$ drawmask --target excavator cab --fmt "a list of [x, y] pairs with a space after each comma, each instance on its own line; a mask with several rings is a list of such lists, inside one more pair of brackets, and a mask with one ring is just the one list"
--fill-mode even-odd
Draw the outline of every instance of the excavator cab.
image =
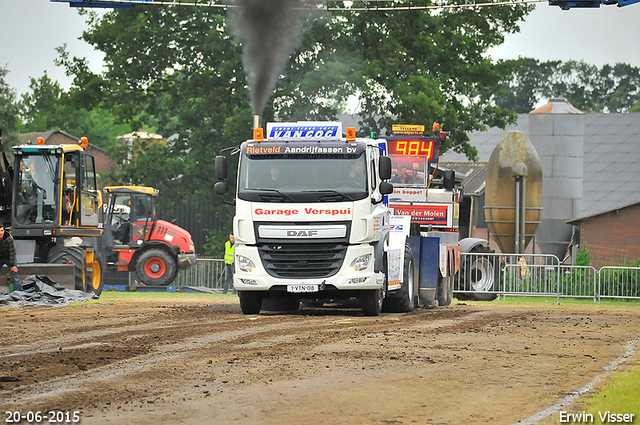
[[41, 236], [56, 236], [69, 237], [100, 236], [102, 232], [101, 207], [102, 201], [101, 194], [97, 187], [94, 158], [78, 145], [41, 145], [17, 145], [13, 150], [15, 161], [14, 171], [13, 202], [11, 225], [14, 238]]

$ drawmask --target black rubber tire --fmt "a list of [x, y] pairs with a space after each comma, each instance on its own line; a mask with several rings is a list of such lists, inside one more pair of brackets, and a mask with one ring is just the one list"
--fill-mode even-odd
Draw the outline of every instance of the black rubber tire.
[[379, 316], [381, 312], [384, 299], [384, 288], [379, 289], [366, 290], [361, 298], [362, 308], [363, 314], [366, 316]]
[[403, 276], [401, 289], [394, 296], [390, 296], [390, 294], [385, 298], [383, 307], [384, 311], [396, 313], [406, 312], [410, 312], [414, 310], [415, 279], [415, 275], [412, 250], [409, 244], [405, 244]]
[[88, 280], [86, 262], [86, 255], [84, 249], [79, 247], [74, 247], [56, 246], [49, 251], [48, 258], [48, 263], [55, 264], [73, 264], [74, 268], [74, 286], [76, 290], [85, 291], [85, 282]]
[[262, 306], [262, 297], [260, 293], [255, 291], [238, 291], [239, 300], [242, 313], [246, 315], [249, 314], [259, 314]]
[[[497, 298], [497, 293], [486, 293], [486, 291], [491, 291], [495, 292], [499, 290], [501, 273], [498, 256], [491, 256], [487, 258], [471, 258], [467, 258], [460, 271], [462, 274], [461, 286], [467, 291], [476, 291], [474, 292], [457, 293], [456, 296], [459, 300], [484, 301], [491, 301]], [[470, 254], [494, 253], [495, 251], [483, 245], [475, 246], [471, 251]]]
[[95, 251], [93, 264], [91, 264], [91, 270], [88, 272], [86, 282], [85, 288], [85, 292], [89, 293], [93, 293], [99, 297], [103, 291], [104, 283], [104, 274], [106, 271], [106, 266], [103, 258]]
[[173, 257], [167, 252], [157, 248], [153, 248], [148, 250], [141, 254], [137, 261], [136, 268], [136, 273], [141, 282], [145, 285], [150, 286], [167, 286], [173, 282], [177, 275], [177, 266]]

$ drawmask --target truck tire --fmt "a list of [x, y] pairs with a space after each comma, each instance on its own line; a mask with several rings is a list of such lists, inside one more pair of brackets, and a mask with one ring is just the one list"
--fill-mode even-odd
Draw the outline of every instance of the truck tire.
[[88, 279], [87, 278], [86, 255], [84, 249], [79, 247], [72, 247], [56, 246], [49, 251], [48, 258], [48, 263], [55, 264], [72, 264], [74, 267], [74, 286], [76, 290], [85, 291], [85, 283]]
[[384, 287], [380, 289], [368, 290], [364, 291], [364, 294], [361, 299], [363, 315], [367, 316], [378, 316], [381, 312], [385, 294]]
[[262, 297], [259, 292], [251, 291], [238, 291], [239, 298], [241, 310], [243, 314], [259, 314], [261, 309], [262, 303]]
[[136, 268], [136, 273], [142, 283], [148, 286], [167, 286], [173, 282], [177, 274], [177, 267], [175, 262], [171, 255], [165, 251], [160, 249], [155, 248], [148, 250], [141, 254], [137, 261]]
[[89, 293], [93, 293], [99, 297], [103, 291], [104, 279], [105, 265], [104, 261], [100, 255], [96, 252], [94, 255], [94, 260], [92, 264], [91, 270], [88, 274], [85, 287], [85, 292]]
[[[494, 256], [477, 257], [472, 255], [467, 257], [460, 271], [462, 273], [460, 282], [463, 290], [474, 292], [457, 293], [456, 296], [459, 300], [484, 301], [491, 301], [497, 298], [497, 294], [488, 292], [498, 292], [500, 284], [500, 269], [498, 257]], [[483, 253], [494, 253], [495, 251], [483, 245], [480, 245], [473, 248], [470, 253], [482, 254]]]
[[409, 244], [405, 244], [403, 276], [401, 289], [393, 297], [387, 296], [384, 301], [384, 311], [397, 313], [414, 311], [414, 304], [415, 276], [412, 250]]

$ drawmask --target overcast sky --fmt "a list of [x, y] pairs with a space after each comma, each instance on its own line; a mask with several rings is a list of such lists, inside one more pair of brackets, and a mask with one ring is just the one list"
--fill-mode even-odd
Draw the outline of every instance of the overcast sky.
[[[496, 58], [532, 57], [541, 60], [583, 60], [590, 64], [599, 66], [621, 62], [640, 67], [640, 4], [619, 8], [615, 6], [604, 6], [598, 9], [572, 9], [567, 12], [540, 2], [521, 26], [521, 33], [507, 36], [505, 44], [492, 50], [490, 54]], [[5, 81], [20, 94], [27, 92], [31, 77], [38, 79], [46, 71], [52, 80], [58, 80], [66, 90], [72, 81], [64, 75], [64, 70], [53, 65], [57, 54], [54, 49], [66, 43], [72, 56], [87, 57], [91, 70], [100, 71], [102, 66], [102, 55], [93, 51], [90, 46], [78, 40], [86, 26], [83, 17], [79, 16], [77, 10], [64, 3], [53, 3], [48, 0], [0, 0], [0, 66], [8, 68], [10, 72]]]

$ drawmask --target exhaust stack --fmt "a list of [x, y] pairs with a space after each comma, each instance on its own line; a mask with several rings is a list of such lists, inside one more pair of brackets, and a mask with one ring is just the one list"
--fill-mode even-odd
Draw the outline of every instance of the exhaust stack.
[[254, 130], [257, 128], [262, 128], [262, 119], [261, 115], [253, 115], [253, 128]]

